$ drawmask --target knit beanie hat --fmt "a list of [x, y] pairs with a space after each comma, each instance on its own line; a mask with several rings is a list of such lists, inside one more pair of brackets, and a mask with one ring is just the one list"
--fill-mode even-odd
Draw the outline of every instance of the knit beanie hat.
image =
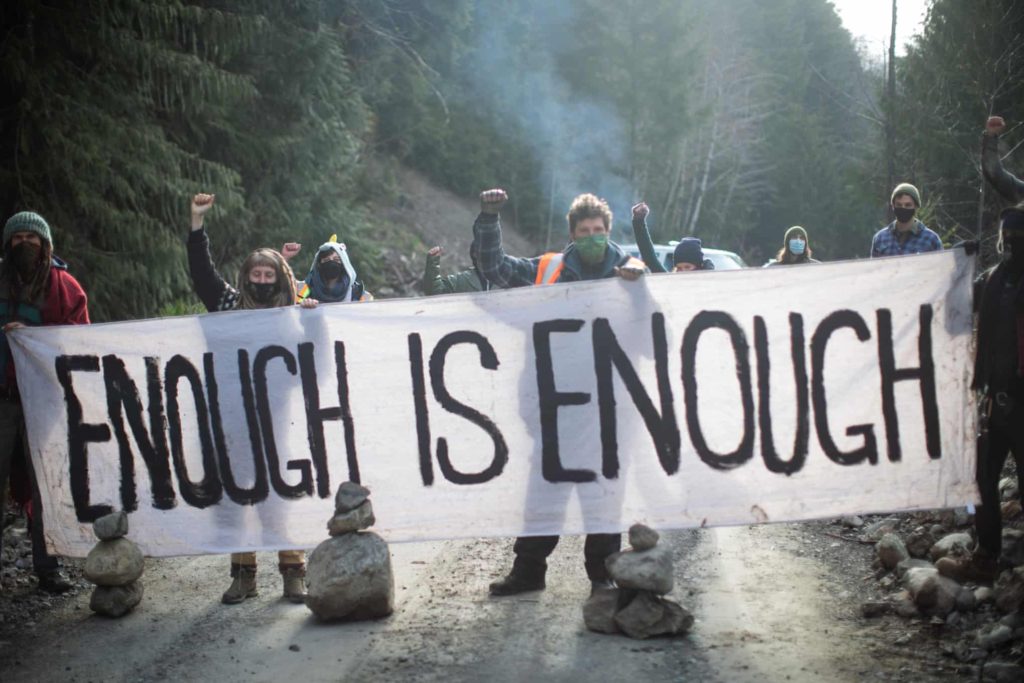
[[2, 236], [2, 244], [6, 246], [10, 241], [12, 236], [18, 232], [31, 232], [37, 234], [41, 240], [48, 242], [52, 247], [52, 240], [50, 227], [44, 218], [35, 212], [28, 211], [24, 211], [16, 214], [9, 218], [4, 228]]
[[674, 252], [674, 263], [690, 263], [700, 268], [703, 263], [703, 257], [702, 244], [699, 238], [688, 237], [681, 240], [676, 246]]
[[788, 248], [789, 240], [798, 237], [802, 238], [805, 242], [809, 244], [809, 241], [806, 230], [801, 226], [791, 226], [784, 234], [783, 246]]
[[909, 195], [914, 200], [917, 207], [920, 208], [922, 204], [919, 191], [915, 186], [909, 183], [899, 183], [893, 191], [891, 196], [890, 203], [892, 203], [898, 195], [905, 194]]

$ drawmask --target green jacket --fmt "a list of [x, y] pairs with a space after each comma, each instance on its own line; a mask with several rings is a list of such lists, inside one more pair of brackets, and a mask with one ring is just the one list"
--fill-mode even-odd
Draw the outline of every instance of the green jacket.
[[476, 292], [488, 290], [477, 270], [473, 268], [445, 276], [440, 275], [440, 256], [431, 256], [428, 253], [424, 274], [421, 285], [423, 292], [428, 295]]

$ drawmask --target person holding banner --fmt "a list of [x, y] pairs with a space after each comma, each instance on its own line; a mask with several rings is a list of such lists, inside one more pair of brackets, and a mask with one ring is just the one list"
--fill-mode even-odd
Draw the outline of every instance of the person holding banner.
[[875, 257], [908, 255], [943, 250], [943, 245], [940, 237], [914, 216], [921, 206], [920, 191], [911, 183], [901, 183], [894, 188], [890, 200], [895, 219], [892, 223], [878, 231], [873, 237], [870, 256]]
[[[646, 266], [653, 273], [667, 272], [666, 268], [656, 254], [649, 230], [646, 224], [646, 218], [649, 214], [649, 206], [642, 202], [632, 207], [632, 223], [634, 238]], [[688, 272], [696, 270], [714, 270], [714, 265], [710, 259], [704, 258], [702, 246], [700, 239], [692, 237], [684, 237], [676, 245], [673, 255], [673, 265], [672, 272]]]
[[784, 233], [783, 245], [776, 257], [768, 262], [765, 267], [811, 263], [821, 263], [812, 257], [813, 253], [810, 248], [807, 232], [802, 226], [792, 226]]
[[297, 296], [300, 301], [310, 298], [326, 303], [368, 301], [373, 299], [372, 295], [364, 290], [363, 283], [357, 279], [356, 272], [349, 258], [345, 244], [337, 242], [336, 235], [332, 235], [328, 241], [319, 247], [315, 255], [306, 279], [297, 283], [298, 291]]
[[[196, 293], [209, 312], [239, 309], [255, 309], [294, 305], [297, 299], [295, 279], [291, 269], [281, 254], [273, 249], [263, 248], [253, 251], [244, 261], [239, 271], [238, 288], [232, 287], [217, 273], [210, 255], [208, 237], [204, 228], [204, 215], [213, 205], [216, 196], [202, 193], [194, 196], [191, 207], [191, 230], [187, 246], [191, 276]], [[236, 604], [257, 595], [256, 574], [257, 563], [255, 552], [231, 554], [231, 570], [232, 582], [221, 598], [224, 604]], [[281, 550], [279, 554], [279, 569], [283, 578], [283, 596], [292, 602], [303, 603], [305, 595], [305, 552], [301, 550]], [[306, 298], [301, 301], [302, 308], [315, 308], [319, 301], [313, 298]]]
[[43, 514], [38, 483], [29, 453], [22, 407], [7, 335], [13, 330], [31, 325], [89, 324], [87, 295], [75, 278], [68, 273], [66, 264], [52, 253], [52, 236], [50, 227], [44, 218], [37, 213], [25, 211], [14, 215], [6, 222], [3, 232], [3, 260], [0, 264], [0, 311], [4, 314], [0, 336], [0, 474], [0, 517], [4, 512], [7, 481], [13, 465], [16, 469], [14, 479], [26, 482], [28, 491], [21, 491], [19, 486], [11, 486], [16, 498], [28, 505], [32, 542], [33, 567], [42, 590], [55, 593], [66, 592], [73, 585], [61, 570], [58, 560], [47, 553], [43, 531]]
[[473, 265], [470, 269], [445, 276], [440, 275], [440, 259], [444, 252], [443, 246], [434, 246], [428, 251], [421, 288], [426, 295], [488, 291], [491, 284], [484, 278], [479, 268], [479, 245], [475, 238], [470, 247], [470, 258]]
[[[480, 193], [481, 211], [474, 225], [474, 233], [480, 242], [480, 265], [484, 278], [495, 285], [504, 288], [620, 277], [627, 280], [636, 280], [646, 272], [643, 262], [625, 253], [621, 247], [608, 239], [612, 225], [613, 215], [607, 203], [592, 194], [582, 194], [575, 198], [567, 215], [570, 242], [563, 252], [531, 258], [516, 257], [505, 254], [502, 245], [499, 212], [508, 198], [505, 190], [493, 189]], [[490, 593], [494, 597], [544, 589], [548, 558], [559, 542], [559, 536], [518, 537], [513, 548], [515, 557], [512, 569], [505, 577], [490, 584]], [[605, 559], [621, 548], [621, 534], [587, 534], [584, 550], [586, 571], [593, 591], [612, 586], [605, 564]]]

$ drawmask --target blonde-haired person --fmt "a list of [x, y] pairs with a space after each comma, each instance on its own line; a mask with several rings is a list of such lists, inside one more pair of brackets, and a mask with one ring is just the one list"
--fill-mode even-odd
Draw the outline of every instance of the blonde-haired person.
[[[295, 305], [296, 291], [294, 275], [286, 260], [277, 250], [261, 247], [249, 254], [240, 268], [237, 287], [231, 287], [215, 269], [209, 252], [209, 239], [204, 228], [204, 214], [213, 206], [215, 195], [202, 193], [194, 196], [191, 206], [191, 230], [188, 241], [188, 254], [191, 277], [196, 292], [208, 311], [270, 308]], [[256, 595], [256, 554], [249, 552], [231, 554], [231, 570], [232, 582], [221, 598], [224, 604], [236, 604]], [[283, 596], [292, 602], [302, 603], [305, 595], [305, 553], [301, 550], [281, 550], [279, 554], [279, 569], [283, 578]], [[301, 303], [302, 308], [314, 308], [318, 303], [317, 299], [306, 298]]]
[[768, 262], [765, 267], [780, 265], [790, 265], [808, 263], [820, 263], [813, 256], [806, 230], [801, 226], [792, 226], [784, 233], [783, 245], [776, 257]]

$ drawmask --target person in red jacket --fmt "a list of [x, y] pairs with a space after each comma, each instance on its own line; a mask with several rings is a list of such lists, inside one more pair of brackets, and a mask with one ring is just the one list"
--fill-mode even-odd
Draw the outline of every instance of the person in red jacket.
[[28, 510], [32, 541], [33, 566], [41, 589], [50, 592], [65, 592], [73, 585], [62, 571], [57, 558], [47, 553], [43, 533], [43, 513], [38, 487], [28, 450], [23, 412], [18, 391], [13, 360], [7, 338], [10, 331], [27, 325], [89, 324], [87, 296], [78, 282], [68, 273], [66, 264], [54, 255], [50, 226], [43, 217], [34, 212], [24, 211], [14, 215], [6, 222], [2, 235], [3, 260], [0, 264], [0, 397], [0, 513], [4, 508], [8, 476], [12, 475], [12, 494]]

